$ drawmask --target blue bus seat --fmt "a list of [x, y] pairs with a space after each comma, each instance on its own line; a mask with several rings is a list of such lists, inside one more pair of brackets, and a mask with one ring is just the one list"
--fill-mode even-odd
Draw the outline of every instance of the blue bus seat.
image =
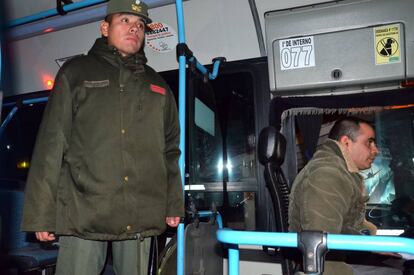
[[43, 270], [53, 268], [56, 263], [58, 251], [54, 246], [45, 246], [36, 241], [32, 233], [28, 233], [20, 231], [20, 226], [22, 218], [23, 205], [24, 201], [24, 191], [16, 188], [0, 188], [0, 199], [1, 235], [0, 244], [3, 263], [0, 264], [0, 269], [17, 269], [21, 273], [37, 270]]

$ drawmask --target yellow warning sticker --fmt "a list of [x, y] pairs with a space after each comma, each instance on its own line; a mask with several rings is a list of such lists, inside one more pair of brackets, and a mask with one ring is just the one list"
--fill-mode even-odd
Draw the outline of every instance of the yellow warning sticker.
[[400, 47], [401, 47], [400, 40], [400, 24], [394, 24], [392, 25], [388, 25], [374, 28], [375, 42], [375, 59], [376, 65], [388, 64], [397, 63], [401, 62], [401, 58]]

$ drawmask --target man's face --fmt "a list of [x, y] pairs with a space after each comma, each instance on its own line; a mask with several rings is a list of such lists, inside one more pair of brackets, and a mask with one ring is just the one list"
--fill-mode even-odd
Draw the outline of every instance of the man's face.
[[130, 14], [114, 14], [110, 23], [106, 22], [105, 21], [101, 23], [101, 32], [103, 36], [107, 37], [108, 41], [108, 44], [113, 46], [118, 49], [121, 55], [125, 57], [136, 53], [140, 50], [143, 45], [145, 36], [145, 25], [142, 19], [138, 16]]
[[359, 136], [353, 141], [349, 138], [345, 145], [348, 151], [349, 155], [359, 170], [362, 170], [370, 168], [373, 162], [379, 151], [376, 145], [375, 140], [375, 133], [373, 129], [370, 125], [364, 123], [360, 123]]

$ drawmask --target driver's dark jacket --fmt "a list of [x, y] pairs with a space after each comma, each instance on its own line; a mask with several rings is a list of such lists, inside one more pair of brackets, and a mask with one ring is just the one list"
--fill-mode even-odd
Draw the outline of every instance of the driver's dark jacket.
[[58, 73], [43, 118], [38, 134], [27, 183], [22, 227], [22, 231], [42, 231], [55, 232], [61, 235], [71, 235], [94, 240], [119, 240], [136, 238], [138, 234], [144, 237], [160, 234], [166, 229], [166, 216], [184, 216], [184, 207], [180, 173], [178, 165], [179, 152], [179, 127], [176, 104], [172, 93], [166, 83], [153, 69], [146, 65], [146, 59], [143, 52], [123, 59], [115, 48], [108, 46], [105, 38], [99, 38], [87, 55], [74, 58], [66, 62]]
[[[354, 234], [359, 235], [364, 229], [368, 229], [365, 223], [365, 204], [367, 197], [364, 193], [364, 184], [358, 170], [352, 160], [341, 147], [339, 143], [331, 139], [328, 139], [315, 154], [312, 159], [301, 171], [297, 176], [292, 186], [292, 190], [290, 195], [289, 212], [289, 230], [296, 232], [311, 230], [321, 231], [338, 234]], [[330, 275], [351, 275], [353, 272], [352, 267], [339, 260], [344, 260], [341, 254], [337, 259], [325, 262], [325, 269], [323, 274]]]

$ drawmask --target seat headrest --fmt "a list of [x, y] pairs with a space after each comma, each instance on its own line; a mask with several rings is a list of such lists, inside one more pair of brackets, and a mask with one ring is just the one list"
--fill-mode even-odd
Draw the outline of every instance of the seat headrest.
[[279, 166], [283, 164], [286, 151], [286, 140], [284, 136], [276, 130], [276, 128], [272, 126], [269, 126], [261, 130], [259, 137], [258, 148], [258, 156], [260, 163], [264, 165], [269, 162], [273, 162]]

